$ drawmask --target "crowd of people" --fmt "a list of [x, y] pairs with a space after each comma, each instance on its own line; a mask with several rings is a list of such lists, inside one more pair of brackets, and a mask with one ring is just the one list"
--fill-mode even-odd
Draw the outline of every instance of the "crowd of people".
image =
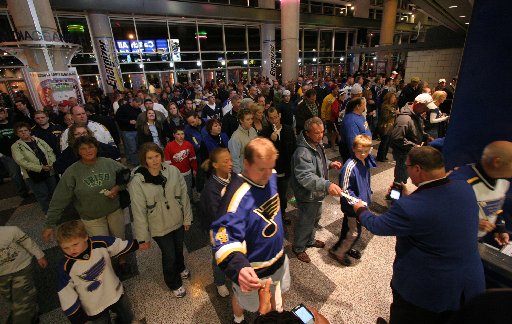
[[[457, 79], [448, 84], [441, 78], [433, 91], [427, 83], [414, 76], [407, 85], [394, 70], [390, 77], [348, 76], [340, 80], [299, 76], [295, 82], [260, 79], [232, 84], [211, 81], [169, 85], [137, 91], [116, 92], [111, 100], [100, 93], [87, 95], [85, 105], [71, 97], [57, 106], [35, 111], [26, 99], [15, 100], [15, 107], [0, 107], [0, 162], [22, 198], [32, 192], [46, 217], [43, 240], [56, 239], [65, 256], [58, 268], [59, 282], [57, 289], [63, 311], [73, 323], [102, 323], [113, 310], [122, 324], [135, 321], [130, 303], [110, 261], [113, 256], [121, 271], [130, 271], [124, 256], [131, 251], [149, 249], [153, 239], [161, 251], [164, 282], [177, 299], [187, 295], [184, 281], [191, 277], [183, 252], [184, 237], [194, 221], [209, 235], [212, 246], [212, 273], [219, 297], [231, 296], [234, 323], [245, 323], [244, 311], [260, 312], [256, 323], [275, 323], [279, 317], [300, 320], [284, 310], [283, 295], [291, 286], [289, 261], [283, 247], [285, 226], [293, 224], [292, 251], [300, 262], [311, 263], [307, 248], [324, 249], [326, 244], [315, 236], [322, 213], [322, 202], [327, 195], [340, 197], [343, 220], [338, 241], [327, 252], [341, 266], [352, 266], [364, 253], [354, 247], [365, 229], [377, 235], [398, 236], [392, 283], [391, 323], [447, 323], [463, 304], [486, 289], [477, 243], [492, 236], [500, 246], [509, 242], [505, 216], [501, 208], [512, 174], [512, 143], [504, 141], [491, 142], [483, 151], [482, 160], [447, 174], [441, 153]], [[18, 227], [1, 226], [0, 248], [26, 249], [12, 260], [0, 259], [0, 291], [10, 297], [19, 287], [8, 288], [6, 282], [21, 279], [31, 281], [29, 259], [35, 255], [41, 268], [48, 266], [43, 253]], [[402, 199], [390, 198], [392, 208], [379, 217], [368, 211], [372, 200], [371, 169], [387, 161], [390, 147], [395, 161], [394, 184], [402, 190]], [[13, 323], [30, 323], [38, 320], [33, 288], [29, 297], [12, 298]], [[125, 240], [126, 215], [131, 215], [134, 240]], [[286, 211], [292, 193], [299, 213], [292, 219]], [[340, 152], [340, 161], [331, 161], [326, 157], [329, 149]], [[329, 323], [321, 314], [309, 307], [317, 323]], [[339, 170], [339, 183], [329, 180], [329, 169]], [[411, 195], [406, 184], [409, 178], [418, 189]], [[66, 213], [76, 213], [76, 220], [63, 222]], [[372, 154], [372, 144], [380, 140], [376, 158]], [[232, 292], [225, 284], [232, 281]], [[269, 294], [270, 308], [265, 298]]]

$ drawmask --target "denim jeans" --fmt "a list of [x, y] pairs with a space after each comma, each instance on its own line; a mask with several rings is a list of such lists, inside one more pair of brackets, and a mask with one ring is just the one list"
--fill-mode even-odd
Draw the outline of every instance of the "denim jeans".
[[5, 156], [0, 157], [0, 161], [8, 173], [11, 179], [14, 183], [16, 187], [18, 195], [24, 195], [28, 193], [28, 189], [21, 174], [21, 171], [19, 166], [11, 157], [3, 155]]
[[214, 282], [216, 286], [220, 286], [225, 285], [226, 281], [226, 277], [224, 273], [217, 264], [216, 261], [215, 257], [215, 253], [212, 248], [212, 267]]
[[398, 152], [395, 150], [393, 150], [393, 157], [395, 161], [394, 178], [394, 182], [401, 183], [403, 182], [406, 183], [409, 177], [406, 166], [406, 160], [408, 152], [404, 153], [402, 152]]
[[40, 182], [36, 182], [29, 178], [27, 181], [29, 186], [33, 192], [37, 200], [41, 207], [42, 211], [46, 214], [48, 210], [51, 199], [57, 183], [54, 174], [43, 181]]
[[292, 248], [293, 252], [297, 253], [304, 252], [308, 245], [312, 245], [315, 241], [316, 228], [320, 219], [321, 215], [322, 207], [322, 202], [297, 202], [297, 206], [298, 210], [295, 227], [295, 235], [293, 244]]
[[127, 162], [133, 165], [137, 165], [139, 164], [137, 152], [137, 132], [135, 131], [123, 131], [122, 134], [123, 135], [124, 149], [127, 160]]
[[117, 302], [99, 314], [93, 317], [91, 317], [87, 323], [96, 324], [111, 324], [109, 310], [110, 310], [117, 314], [117, 318], [115, 323], [126, 324], [131, 324], [134, 317], [133, 313], [132, 306], [128, 297], [124, 293]]
[[283, 217], [284, 217], [286, 213], [287, 203], [287, 198], [288, 182], [289, 178], [287, 177], [278, 177], [277, 180], [278, 196], [279, 194], [281, 212]]
[[175, 290], [182, 286], [182, 280], [180, 274], [185, 268], [183, 252], [184, 234], [184, 229], [183, 226], [163, 236], [153, 237], [161, 250], [162, 256], [162, 264], [164, 280], [169, 289]]

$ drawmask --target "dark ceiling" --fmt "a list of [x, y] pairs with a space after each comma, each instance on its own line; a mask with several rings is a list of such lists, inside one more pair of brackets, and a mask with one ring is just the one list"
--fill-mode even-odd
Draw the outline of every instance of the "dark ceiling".
[[423, 12], [439, 23], [456, 32], [466, 32], [471, 16], [474, 0], [411, 0], [417, 7], [417, 9]]

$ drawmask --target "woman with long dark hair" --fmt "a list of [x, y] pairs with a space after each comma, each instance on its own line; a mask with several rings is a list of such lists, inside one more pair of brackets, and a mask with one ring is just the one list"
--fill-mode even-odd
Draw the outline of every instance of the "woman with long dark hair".
[[137, 143], [138, 147], [145, 143], [150, 142], [154, 143], [163, 148], [167, 144], [166, 134], [163, 123], [156, 118], [156, 114], [154, 110], [147, 109], [145, 113], [142, 124], [137, 128]]

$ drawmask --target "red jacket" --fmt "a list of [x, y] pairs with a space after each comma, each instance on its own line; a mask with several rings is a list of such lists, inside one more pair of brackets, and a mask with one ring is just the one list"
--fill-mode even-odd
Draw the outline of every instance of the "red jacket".
[[178, 168], [181, 173], [187, 173], [192, 169], [195, 173], [198, 167], [197, 164], [196, 155], [192, 144], [188, 141], [184, 140], [181, 146], [175, 140], [168, 143], [165, 148], [164, 153], [166, 162]]

